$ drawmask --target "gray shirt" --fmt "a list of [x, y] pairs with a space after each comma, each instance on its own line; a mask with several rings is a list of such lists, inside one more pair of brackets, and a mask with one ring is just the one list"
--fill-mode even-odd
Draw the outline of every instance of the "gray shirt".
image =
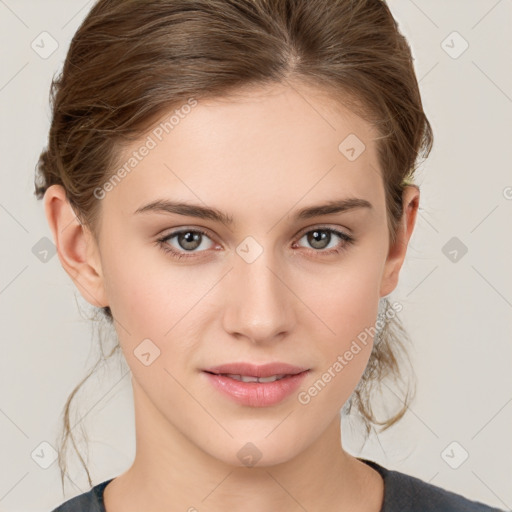
[[[357, 458], [376, 470], [382, 475], [384, 482], [384, 500], [380, 512], [504, 512], [503, 510], [491, 507], [480, 502], [470, 500], [460, 495], [423, 481], [415, 477], [396, 471], [387, 469], [375, 462], [361, 458]], [[106, 512], [103, 501], [103, 491], [107, 484], [114, 479], [109, 479], [95, 486], [89, 491], [70, 499], [51, 512]]]

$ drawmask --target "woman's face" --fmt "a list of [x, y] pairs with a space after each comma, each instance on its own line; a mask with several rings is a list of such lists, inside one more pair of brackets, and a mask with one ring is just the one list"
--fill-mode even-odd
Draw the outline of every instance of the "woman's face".
[[[307, 88], [276, 86], [220, 101], [192, 101], [162, 117], [147, 134], [125, 151], [120, 166], [126, 169], [96, 192], [101, 204], [101, 229], [97, 248], [89, 236], [89, 261], [98, 273], [96, 289], [83, 297], [94, 305], [110, 305], [123, 353], [132, 371], [138, 431], [152, 432], [158, 443], [171, 434], [226, 463], [242, 466], [246, 454], [261, 458], [258, 465], [272, 465], [289, 460], [317, 440], [339, 417], [339, 412], [361, 378], [373, 347], [369, 330], [375, 325], [379, 299], [393, 291], [406, 249], [390, 251], [384, 192], [376, 152], [376, 131], [366, 122]], [[279, 361], [307, 370], [288, 394], [283, 394], [282, 384], [244, 383], [207, 374], [204, 369], [239, 361], [260, 365]], [[359, 200], [349, 208], [327, 213], [310, 209], [349, 200]], [[157, 201], [188, 204], [166, 209], [144, 208]], [[238, 387], [231, 396], [213, 384], [228, 381]], [[259, 386], [252, 396], [249, 386]]]

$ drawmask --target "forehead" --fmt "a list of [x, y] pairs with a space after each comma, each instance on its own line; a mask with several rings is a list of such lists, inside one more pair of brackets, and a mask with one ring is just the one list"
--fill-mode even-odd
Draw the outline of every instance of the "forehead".
[[212, 206], [215, 202], [226, 212], [226, 205], [266, 208], [281, 203], [288, 208], [300, 201], [306, 205], [318, 199], [340, 198], [347, 196], [363, 197], [376, 204], [384, 199], [376, 150], [377, 133], [374, 127], [320, 91], [307, 87], [276, 85], [270, 87], [249, 89], [223, 98], [190, 101], [165, 112], [141, 138], [123, 151], [116, 170], [124, 168], [123, 176], [107, 195], [106, 203], [115, 204], [130, 215], [144, 202], [166, 197], [197, 202], [203, 200]]

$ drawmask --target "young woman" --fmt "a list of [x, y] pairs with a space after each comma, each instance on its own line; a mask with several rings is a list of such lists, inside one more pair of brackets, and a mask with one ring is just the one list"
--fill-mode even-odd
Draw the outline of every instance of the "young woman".
[[[427, 157], [434, 137], [423, 109], [409, 47], [384, 1], [375, 0], [99, 0], [73, 38], [61, 75], [53, 84], [53, 116], [47, 149], [41, 154], [36, 193], [42, 199], [61, 263], [85, 299], [103, 312], [116, 329], [120, 349], [131, 370], [136, 422], [136, 456], [130, 469], [59, 506], [56, 511], [148, 512], [245, 510], [386, 512], [403, 511], [489, 511], [495, 509], [344, 451], [341, 441], [340, 410], [356, 406], [369, 427], [377, 422], [370, 405], [370, 389], [388, 375], [400, 375], [399, 303], [387, 300], [397, 283], [418, 212], [419, 188], [412, 182], [419, 155]], [[408, 403], [383, 424], [387, 428], [400, 419]]]

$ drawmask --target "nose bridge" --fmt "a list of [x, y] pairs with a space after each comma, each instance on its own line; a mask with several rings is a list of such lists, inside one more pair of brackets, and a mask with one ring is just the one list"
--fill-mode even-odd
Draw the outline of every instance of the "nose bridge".
[[291, 299], [292, 295], [285, 284], [286, 280], [281, 274], [281, 267], [270, 249], [266, 250], [254, 238], [248, 237], [237, 247], [233, 270], [229, 274], [229, 296], [227, 300], [227, 309], [224, 315], [224, 327], [228, 332], [245, 336], [253, 341], [266, 341], [285, 331], [291, 329], [293, 320]]

